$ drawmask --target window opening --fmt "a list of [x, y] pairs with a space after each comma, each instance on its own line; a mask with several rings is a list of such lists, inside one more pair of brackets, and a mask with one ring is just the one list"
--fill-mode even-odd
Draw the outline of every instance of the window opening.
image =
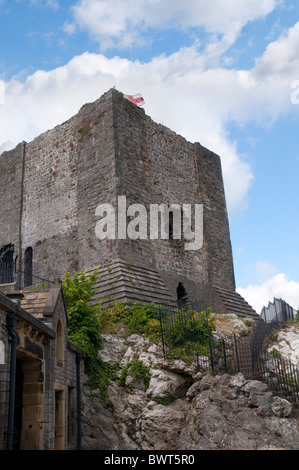
[[178, 307], [181, 308], [185, 307], [187, 305], [188, 301], [187, 297], [187, 293], [182, 283], [180, 281], [177, 288], [177, 295]]
[[32, 284], [32, 267], [33, 251], [31, 247], [27, 247], [25, 251], [25, 264], [24, 283], [24, 287], [31, 286]]
[[10, 283], [14, 282], [14, 262], [13, 257], [14, 253], [14, 249], [13, 245], [9, 244], [10, 245], [6, 245], [0, 249], [0, 284], [3, 284]]

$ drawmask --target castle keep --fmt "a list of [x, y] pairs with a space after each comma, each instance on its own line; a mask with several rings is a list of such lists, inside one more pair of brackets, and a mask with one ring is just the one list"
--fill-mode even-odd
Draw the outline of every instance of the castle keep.
[[[215, 313], [232, 313], [256, 317], [256, 313], [235, 291], [234, 270], [220, 158], [197, 142], [193, 144], [153, 120], [115, 89], [111, 89], [94, 103], [83, 106], [76, 116], [28, 143], [22, 142], [15, 149], [0, 154], [0, 449], [75, 449], [81, 446], [80, 388], [83, 378], [81, 363], [85, 353], [68, 341], [68, 319], [60, 280], [66, 272], [99, 270], [101, 276], [94, 301], [101, 298], [144, 303], [154, 302], [159, 304], [180, 307], [191, 302], [201, 310], [211, 307]], [[190, 234], [196, 234], [197, 245], [190, 250]], [[153, 224], [153, 213], [157, 216]]]
[[[21, 288], [34, 284], [39, 277], [52, 281], [56, 277], [62, 278], [65, 272], [100, 269], [101, 280], [98, 285], [98, 295], [124, 300], [170, 304], [188, 300], [198, 304], [202, 309], [211, 306], [214, 311], [256, 314], [235, 291], [234, 270], [220, 158], [198, 143], [191, 143], [165, 127], [156, 123], [139, 108], [123, 97], [122, 93], [112, 88], [95, 102], [82, 107], [78, 114], [59, 126], [44, 133], [29, 143], [22, 142], [14, 149], [0, 155], [0, 278], [0, 284], [17, 281]], [[96, 227], [99, 220], [96, 210], [100, 204], [111, 204], [116, 210], [119, 197], [125, 197], [127, 207], [133, 204], [141, 204], [148, 212], [152, 204], [203, 205], [203, 235], [201, 248], [197, 250], [185, 250], [183, 239], [150, 239], [112, 238], [100, 239], [96, 234]], [[170, 233], [172, 220], [170, 213], [169, 225]]]

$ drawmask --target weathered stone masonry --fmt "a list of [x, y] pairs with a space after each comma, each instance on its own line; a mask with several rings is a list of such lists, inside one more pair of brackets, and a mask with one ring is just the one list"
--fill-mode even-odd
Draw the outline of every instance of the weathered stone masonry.
[[[164, 303], [176, 301], [179, 282], [183, 285], [190, 301], [199, 302], [202, 307], [214, 306], [224, 312], [248, 309], [248, 313], [254, 313], [235, 292], [234, 269], [220, 159], [217, 155], [197, 143], [193, 144], [165, 127], [154, 122], [144, 111], [123, 98], [123, 94], [112, 88], [94, 103], [83, 106], [76, 116], [28, 143], [22, 143], [12, 151], [4, 152], [0, 157], [0, 202], [1, 206], [0, 231], [0, 249], [12, 244], [16, 270], [25, 271], [24, 253], [27, 247], [32, 247], [33, 274], [50, 280], [57, 276], [62, 277], [66, 271], [101, 268], [102, 280], [99, 286], [99, 296], [109, 294], [121, 300], [155, 301]], [[116, 205], [118, 196], [127, 196], [127, 205], [138, 202], [148, 208], [150, 204], [204, 204], [204, 242], [201, 250], [187, 252], [179, 240], [99, 240], [95, 233], [96, 222], [95, 209], [101, 202]], [[224, 300], [232, 294], [236, 302], [228, 307]]]
[[81, 444], [81, 414], [78, 409], [83, 379], [83, 366], [84, 352], [68, 341], [68, 322], [61, 285], [54, 285], [50, 288], [36, 289], [29, 288], [19, 291], [15, 283], [0, 286], [0, 363], [0, 450], [45, 450], [78, 449]]

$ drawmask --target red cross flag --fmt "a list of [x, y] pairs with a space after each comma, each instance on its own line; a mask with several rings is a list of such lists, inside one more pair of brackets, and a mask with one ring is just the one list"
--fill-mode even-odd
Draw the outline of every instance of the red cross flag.
[[123, 97], [129, 100], [133, 103], [138, 106], [142, 106], [146, 103], [141, 95], [142, 94], [128, 95], [124, 94]]

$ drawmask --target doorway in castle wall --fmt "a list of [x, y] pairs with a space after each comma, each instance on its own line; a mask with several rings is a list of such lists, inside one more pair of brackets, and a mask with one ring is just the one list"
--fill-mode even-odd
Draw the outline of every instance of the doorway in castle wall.
[[65, 417], [64, 409], [65, 405], [64, 390], [55, 390], [55, 408], [54, 421], [55, 419], [54, 428], [54, 450], [64, 450], [65, 424], [64, 416]]
[[21, 442], [22, 420], [22, 413], [23, 391], [23, 376], [21, 360], [17, 358], [16, 363], [16, 381], [15, 396], [14, 419], [13, 443], [13, 450], [21, 450]]
[[14, 429], [13, 450], [43, 450], [43, 404], [44, 400], [43, 391], [43, 384], [41, 380], [41, 372], [40, 361], [36, 358], [32, 358], [23, 353], [17, 357], [16, 366], [16, 388], [15, 401], [14, 424]]
[[188, 302], [188, 299], [186, 290], [184, 286], [180, 281], [177, 288], [177, 300], [178, 306], [179, 308], [183, 308], [187, 306]]

